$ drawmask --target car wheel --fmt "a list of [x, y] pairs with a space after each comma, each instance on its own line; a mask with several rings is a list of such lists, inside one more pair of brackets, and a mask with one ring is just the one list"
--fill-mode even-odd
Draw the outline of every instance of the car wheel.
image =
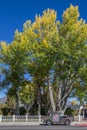
[[65, 123], [65, 125], [70, 125], [70, 120], [66, 120]]
[[47, 120], [46, 123], [48, 126], [52, 125], [52, 121], [51, 120]]

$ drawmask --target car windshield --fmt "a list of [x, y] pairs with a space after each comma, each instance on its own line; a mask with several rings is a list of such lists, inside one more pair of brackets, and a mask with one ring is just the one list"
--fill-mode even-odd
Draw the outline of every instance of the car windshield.
[[50, 113], [49, 116], [60, 115], [62, 114], [58, 112], [52, 112], [54, 113]]

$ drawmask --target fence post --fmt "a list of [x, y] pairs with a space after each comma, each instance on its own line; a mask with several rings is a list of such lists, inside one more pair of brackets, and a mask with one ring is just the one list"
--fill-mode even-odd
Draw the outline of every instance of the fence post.
[[84, 109], [83, 111], [83, 120], [84, 118]]
[[26, 113], [26, 122], [28, 122], [28, 115]]
[[15, 115], [13, 115], [13, 122], [15, 122]]
[[2, 115], [0, 115], [0, 123], [2, 120]]
[[39, 122], [41, 122], [41, 115], [39, 113]]
[[79, 119], [79, 123], [81, 121], [80, 110], [79, 111], [79, 116], [78, 114]]

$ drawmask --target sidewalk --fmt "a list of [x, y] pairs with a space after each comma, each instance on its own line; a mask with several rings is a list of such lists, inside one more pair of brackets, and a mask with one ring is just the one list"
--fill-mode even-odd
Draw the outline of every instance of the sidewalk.
[[29, 126], [27, 125], [32, 126], [37, 126], [43, 123], [41, 122], [0, 122], [0, 126], [20, 126], [18, 125], [23, 126]]
[[87, 126], [87, 121], [82, 121], [78, 122], [73, 122], [72, 121], [71, 126]]
[[[0, 126], [37, 126], [43, 124], [43, 122], [0, 122]], [[87, 121], [83, 121], [79, 122], [73, 122], [72, 121], [71, 126], [87, 126]]]

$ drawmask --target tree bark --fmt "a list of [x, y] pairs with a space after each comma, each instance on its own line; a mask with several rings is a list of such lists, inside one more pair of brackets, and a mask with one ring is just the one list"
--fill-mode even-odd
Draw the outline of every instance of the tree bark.
[[52, 109], [53, 113], [56, 109], [53, 96], [52, 88], [50, 82], [50, 78], [48, 76], [48, 86], [50, 98]]
[[19, 108], [19, 94], [17, 90], [16, 95], [16, 114], [19, 115], [20, 115]]
[[[66, 87], [64, 83], [62, 80], [59, 86], [58, 97], [58, 104], [57, 109], [58, 111], [62, 111], [64, 113], [66, 109], [67, 105], [66, 107], [67, 99], [72, 89], [74, 84], [74, 80], [70, 82], [69, 82], [67, 86]], [[64, 88], [64, 92], [63, 90]]]
[[34, 104], [34, 100], [31, 104], [26, 104], [27, 115], [28, 113], [29, 115], [29, 112]]
[[62, 89], [61, 91], [62, 87], [62, 84], [60, 82], [58, 94], [58, 99], [57, 110], [60, 111], [61, 111], [61, 97]]
[[41, 102], [40, 89], [40, 84], [38, 87], [38, 115], [40, 118], [41, 114]]

